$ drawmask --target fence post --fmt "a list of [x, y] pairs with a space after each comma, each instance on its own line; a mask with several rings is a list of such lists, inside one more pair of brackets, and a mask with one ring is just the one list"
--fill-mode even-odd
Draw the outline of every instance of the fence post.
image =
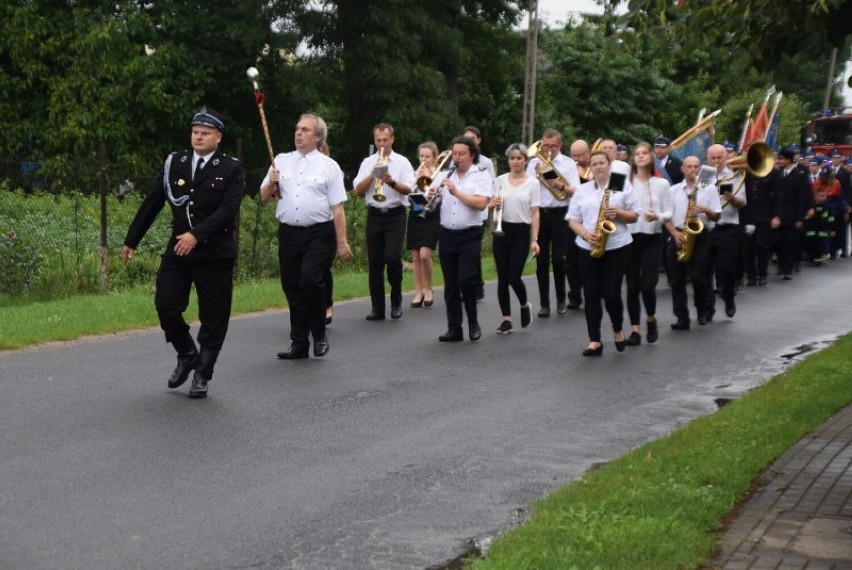
[[109, 181], [107, 171], [108, 162], [107, 159], [107, 147], [105, 141], [101, 141], [99, 151], [100, 167], [98, 175], [99, 180], [100, 208], [100, 258], [101, 280], [101, 291], [104, 292], [108, 289], [108, 268], [107, 225], [107, 197], [109, 189]]

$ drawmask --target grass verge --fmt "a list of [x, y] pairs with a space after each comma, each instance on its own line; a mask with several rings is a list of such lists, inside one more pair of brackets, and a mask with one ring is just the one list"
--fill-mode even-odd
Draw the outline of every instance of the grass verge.
[[[157, 318], [153, 303], [154, 290], [153, 283], [124, 291], [98, 295], [84, 295], [58, 300], [0, 307], [0, 350], [18, 349], [53, 341], [68, 341], [91, 335], [105, 334], [156, 326]], [[235, 287], [232, 312], [234, 315], [287, 307], [278, 279], [241, 282]], [[334, 276], [334, 299], [340, 301], [369, 295], [366, 271], [341, 271]], [[496, 276], [492, 257], [483, 257], [483, 276], [487, 281]], [[197, 320], [197, 306], [195, 296], [191, 294], [190, 305], [184, 317], [189, 321]], [[441, 286], [443, 282], [436, 254], [435, 265], [434, 286]], [[408, 271], [404, 273], [403, 289], [407, 291], [413, 288], [412, 274]], [[534, 271], [535, 264], [527, 266], [527, 272]]]
[[666, 437], [646, 445], [582, 477], [533, 506], [533, 520], [496, 540], [485, 559], [471, 561], [466, 567], [477, 570], [517, 569], [671, 569], [694, 568], [707, 563], [715, 552], [722, 520], [762, 471], [793, 444], [852, 401], [852, 335], [847, 335], [829, 348], [813, 356], [712, 415], [695, 420]]

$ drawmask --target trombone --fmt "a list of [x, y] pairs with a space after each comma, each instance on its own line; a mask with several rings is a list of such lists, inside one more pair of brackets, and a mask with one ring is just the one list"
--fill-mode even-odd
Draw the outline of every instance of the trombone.
[[550, 184], [553, 180], [557, 180], [562, 184], [570, 187], [571, 185], [567, 178], [552, 164], [552, 159], [544, 155], [541, 150], [542, 140], [538, 140], [529, 147], [527, 153], [527, 158], [538, 158], [542, 163], [535, 168], [537, 172], [536, 177], [550, 192], [557, 201], [564, 201], [570, 197], [566, 191], [553, 188]]

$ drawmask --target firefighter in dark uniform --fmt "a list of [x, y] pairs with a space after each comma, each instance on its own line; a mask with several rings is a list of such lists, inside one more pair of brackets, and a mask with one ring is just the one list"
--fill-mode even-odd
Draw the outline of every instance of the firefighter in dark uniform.
[[[192, 119], [191, 150], [171, 153], [166, 159], [162, 175], [141, 205], [127, 233], [120, 259], [125, 264], [132, 258], [135, 249], [164, 206], [168, 203], [172, 212], [172, 235], [162, 256], [156, 281], [155, 304], [161, 328], [177, 353], [177, 366], [168, 381], [168, 387], [174, 389], [186, 382], [190, 373], [194, 370], [189, 396], [194, 399], [206, 397], [214, 366], [225, 339], [230, 317], [233, 285], [233, 273], [237, 250], [235, 235], [235, 221], [245, 190], [245, 177], [241, 162], [218, 151], [225, 125], [222, 118], [210, 109], [202, 108]], [[182, 314], [188, 306], [191, 287], [194, 283], [197, 292], [200, 326], [197, 338], [200, 350], [196, 345]]]

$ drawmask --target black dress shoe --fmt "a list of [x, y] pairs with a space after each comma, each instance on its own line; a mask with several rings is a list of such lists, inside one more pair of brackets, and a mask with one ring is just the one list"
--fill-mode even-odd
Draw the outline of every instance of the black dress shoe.
[[707, 316], [703, 313], [698, 315], [698, 324], [701, 326], [706, 325], [707, 321], [708, 323]]
[[177, 365], [167, 382], [168, 388], [173, 389], [177, 388], [184, 384], [195, 367], [198, 356], [197, 350], [196, 352], [181, 356], [180, 354], [177, 359]]
[[331, 316], [326, 316], [325, 319], [325, 325], [329, 325], [332, 323], [333, 319], [333, 317]]
[[635, 331], [633, 331], [625, 341], [628, 346], [637, 346], [641, 345], [641, 334]]
[[471, 341], [478, 341], [481, 337], [481, 329], [478, 323], [474, 322], [469, 325], [469, 337]]
[[619, 341], [615, 340], [614, 342], [616, 349], [618, 352], [622, 352], [625, 350], [626, 346], [626, 341], [623, 337], [621, 341]]
[[582, 353], [583, 356], [602, 356], [603, 350], [603, 346], [601, 343], [598, 347], [594, 348], [586, 348]]
[[210, 379], [206, 377], [203, 373], [196, 371], [193, 376], [193, 378], [188, 396], [191, 398], [204, 398], [207, 396], [208, 388], [208, 383]]
[[413, 308], [420, 308], [424, 305], [424, 300], [422, 299], [419, 301], [411, 301], [410, 303], [410, 307]]
[[314, 341], [314, 345], [313, 349], [315, 357], [323, 357], [328, 353], [329, 349], [329, 344], [327, 335], [325, 335], [319, 340]]
[[678, 319], [676, 322], [670, 325], [673, 330], [690, 330], [690, 321], [687, 319]]
[[366, 320], [371, 321], [378, 321], [385, 320], [385, 314], [374, 311], [372, 311], [366, 316]]
[[582, 303], [577, 301], [570, 301], [567, 305], [567, 309], [572, 310], [577, 310], [581, 309]]
[[432, 307], [434, 303], [434, 298], [432, 299], [426, 299], [424, 298], [423, 302], [423, 306], [429, 308], [427, 307]]
[[787, 273], [783, 275], [783, 280], [787, 281], [792, 279], [792, 278], [791, 274]]
[[655, 343], [658, 339], [659, 334], [658, 331], [658, 325], [656, 320], [652, 321], [646, 321], [647, 329], [646, 338], [648, 343]]
[[401, 318], [403, 314], [402, 309], [401, 307], [392, 307], [391, 310], [391, 317], [392, 319], [397, 320]]
[[756, 286], [757, 284], [757, 280], [753, 279], [749, 279], [746, 283], [746, 286], [751, 287]]
[[758, 285], [761, 286], [765, 286], [767, 283], [767, 277], [765, 276], [760, 276], [758, 280]]
[[736, 305], [734, 299], [730, 299], [725, 302], [725, 311], [726, 315], [730, 318], [734, 317], [736, 313]]
[[463, 334], [461, 329], [454, 330], [448, 330], [443, 334], [439, 336], [439, 342], [459, 342], [463, 341]]
[[548, 318], [550, 315], [550, 308], [548, 307], [541, 307], [538, 313], [538, 317], [541, 318]]
[[277, 359], [304, 359], [309, 358], [308, 347], [299, 347], [292, 343], [287, 351], [277, 353]]
[[563, 302], [558, 302], [557, 307], [557, 314], [562, 315], [566, 314], [568, 309], [567, 303]]

